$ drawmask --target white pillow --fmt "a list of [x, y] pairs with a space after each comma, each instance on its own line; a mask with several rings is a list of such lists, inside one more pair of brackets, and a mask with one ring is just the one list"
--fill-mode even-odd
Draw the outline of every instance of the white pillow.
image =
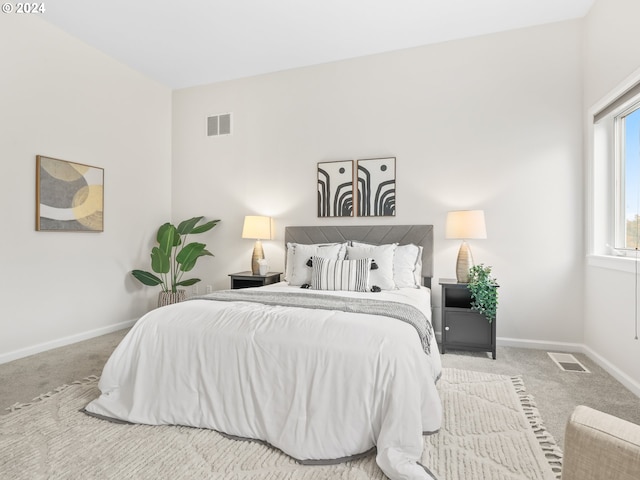
[[[344, 244], [313, 244], [309, 245], [303, 244], [290, 244], [287, 255], [287, 280], [291, 286], [299, 286], [311, 283], [311, 276], [312, 268], [306, 264], [312, 256], [340, 260], [344, 259], [346, 248], [346, 243]], [[289, 258], [289, 250], [292, 254]]]
[[333, 291], [340, 290], [345, 291], [368, 292], [372, 258], [366, 258], [355, 260], [335, 260], [314, 256], [312, 259], [312, 269], [311, 288], [317, 290], [329, 290]]
[[394, 255], [393, 269], [395, 285], [399, 288], [419, 288], [422, 283], [421, 277], [422, 275], [422, 247], [412, 244], [397, 246]]
[[378, 268], [371, 270], [370, 277], [370, 282], [371, 286], [377, 286], [383, 290], [392, 290], [397, 288], [393, 276], [393, 264], [394, 254], [397, 244], [386, 244], [388, 245], [370, 246], [347, 246], [347, 259], [352, 260], [356, 259], [369, 258], [373, 259]]
[[[422, 284], [422, 257], [423, 247], [412, 244], [406, 245], [398, 245], [394, 253], [394, 261], [393, 265], [394, 277], [394, 282], [398, 288], [419, 288]], [[355, 247], [370, 247], [374, 245], [353, 241], [350, 244]], [[410, 271], [414, 278], [410, 278], [409, 271]]]
[[417, 258], [416, 267], [414, 271], [414, 276], [416, 283], [417, 287], [415, 288], [419, 288], [422, 286], [424, 279], [422, 272], [422, 268], [423, 266], [422, 262], [423, 252], [423, 247], [419, 245], [419, 252]]
[[[287, 242], [286, 247], [286, 256], [285, 271], [284, 280], [288, 281], [291, 278], [293, 266], [293, 258], [295, 247], [299, 244], [291, 242]], [[338, 243], [328, 243], [324, 244], [307, 244], [316, 247], [325, 246], [329, 246], [338, 245]], [[345, 246], [344, 252], [342, 252], [342, 259], [346, 253], [346, 244], [347, 243], [341, 245]]]

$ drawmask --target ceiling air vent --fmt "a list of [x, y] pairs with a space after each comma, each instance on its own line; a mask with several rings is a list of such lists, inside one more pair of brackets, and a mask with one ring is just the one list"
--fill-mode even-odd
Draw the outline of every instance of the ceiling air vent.
[[226, 113], [224, 114], [220, 114], [207, 117], [207, 136], [231, 135], [231, 113]]

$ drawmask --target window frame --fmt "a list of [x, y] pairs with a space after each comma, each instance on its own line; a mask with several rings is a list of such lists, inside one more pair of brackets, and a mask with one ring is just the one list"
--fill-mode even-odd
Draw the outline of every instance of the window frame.
[[616, 270], [633, 271], [638, 260], [638, 253], [637, 249], [615, 248], [616, 242], [625, 231], [624, 216], [624, 186], [621, 181], [624, 170], [622, 134], [618, 119], [640, 107], [640, 68], [587, 111], [586, 122], [587, 140], [586, 207], [587, 264]]

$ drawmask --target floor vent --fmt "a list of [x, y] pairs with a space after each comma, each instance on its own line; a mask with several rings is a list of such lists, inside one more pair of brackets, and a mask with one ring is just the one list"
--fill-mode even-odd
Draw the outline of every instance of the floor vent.
[[590, 373], [588, 369], [573, 356], [572, 354], [547, 352], [549, 356], [556, 364], [561, 370], [571, 372], [577, 372]]

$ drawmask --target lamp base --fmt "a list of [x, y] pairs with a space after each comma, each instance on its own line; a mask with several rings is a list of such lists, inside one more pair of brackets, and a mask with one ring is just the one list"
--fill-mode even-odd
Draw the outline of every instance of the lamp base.
[[251, 264], [252, 266], [252, 275], [260, 275], [259, 265], [258, 261], [265, 258], [263, 249], [262, 244], [260, 240], [256, 240], [253, 251]]
[[468, 283], [469, 279], [469, 271], [472, 266], [474, 266], [474, 262], [470, 248], [466, 241], [463, 241], [460, 247], [457, 258], [456, 269], [456, 278], [459, 283]]

